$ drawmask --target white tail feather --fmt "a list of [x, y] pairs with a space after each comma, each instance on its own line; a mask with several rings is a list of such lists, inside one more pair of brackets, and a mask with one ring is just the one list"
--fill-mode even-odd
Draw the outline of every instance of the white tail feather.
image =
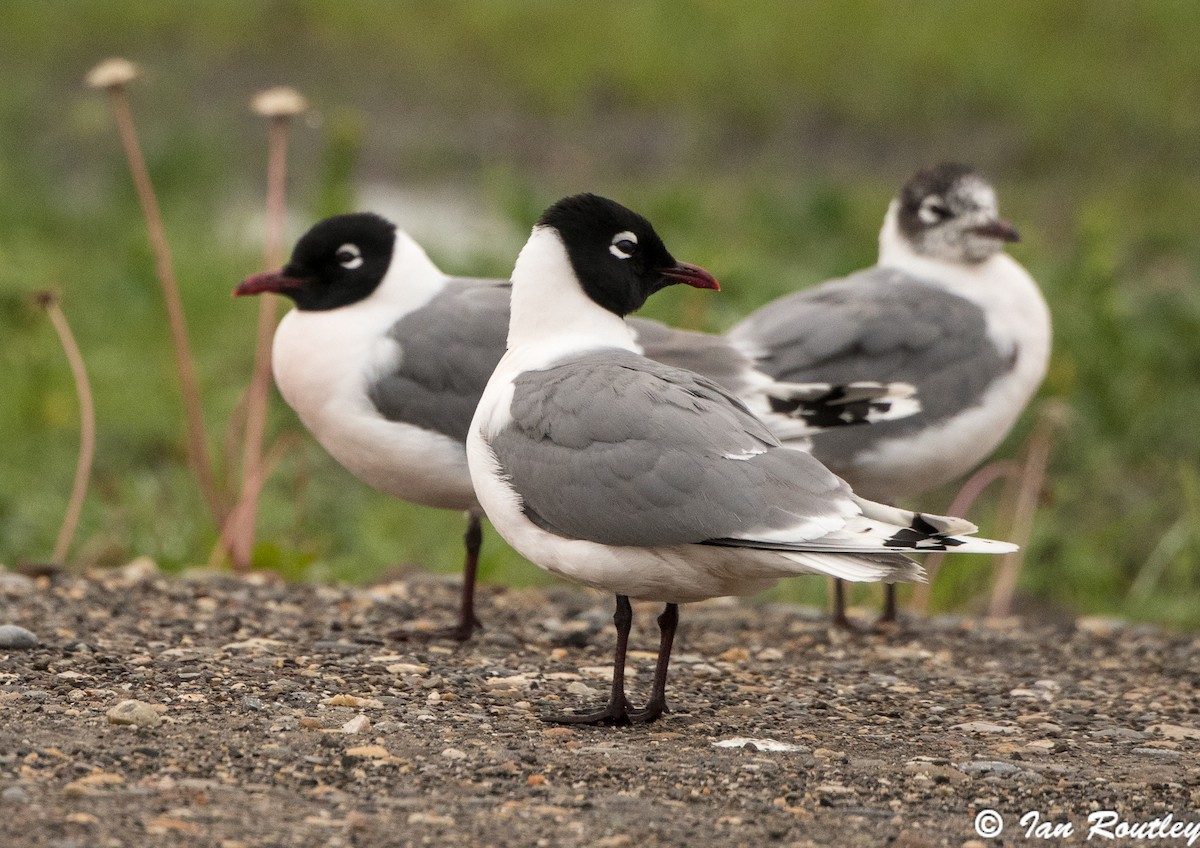
[[[761, 547], [796, 553], [823, 553], [845, 555], [881, 556], [930, 553], [941, 551], [960, 553], [1004, 554], [1016, 551], [1018, 547], [1012, 543], [972, 537], [977, 527], [966, 519], [917, 513], [854, 497], [854, 502], [863, 513], [846, 516], [844, 526], [814, 538], [814, 524], [810, 521], [768, 531], [752, 530], [743, 535], [735, 535], [730, 539], [749, 547]], [[843, 579], [880, 579], [859, 577]]]
[[901, 555], [861, 556], [846, 553], [786, 552], [783, 556], [803, 567], [805, 571], [824, 574], [852, 582], [925, 582], [925, 572], [919, 564]]

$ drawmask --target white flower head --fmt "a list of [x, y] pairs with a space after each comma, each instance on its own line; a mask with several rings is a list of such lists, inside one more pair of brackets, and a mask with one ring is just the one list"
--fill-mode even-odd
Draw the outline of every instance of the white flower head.
[[281, 117], [288, 117], [302, 113], [308, 109], [307, 100], [294, 89], [283, 85], [265, 90], [255, 95], [251, 103], [252, 110], [261, 116], [274, 118]]
[[118, 57], [112, 57], [101, 62], [89, 71], [85, 79], [87, 86], [94, 88], [111, 88], [123, 85], [136, 78], [139, 74], [137, 67], [128, 60]]

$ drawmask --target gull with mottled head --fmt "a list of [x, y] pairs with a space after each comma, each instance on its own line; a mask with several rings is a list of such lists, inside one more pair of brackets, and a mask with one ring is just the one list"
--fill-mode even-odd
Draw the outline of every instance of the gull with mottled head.
[[[727, 335], [763, 371], [780, 380], [841, 382], [862, 379], [903, 381], [916, 387], [921, 413], [866, 428], [844, 428], [815, 435], [812, 440], [812, 453], [865, 497], [888, 502], [914, 498], [935, 487], [960, 478], [984, 461], [1007, 435], [1041, 383], [1048, 365], [1051, 335], [1049, 310], [1035, 281], [1003, 248], [1019, 238], [1015, 228], [999, 216], [995, 189], [969, 166], [946, 163], [920, 171], [907, 181], [888, 208], [880, 235], [879, 261], [875, 266], [771, 301], [735, 326]], [[846, 626], [842, 586], [835, 596], [835, 621]], [[895, 592], [889, 586], [884, 621], [895, 617]]]

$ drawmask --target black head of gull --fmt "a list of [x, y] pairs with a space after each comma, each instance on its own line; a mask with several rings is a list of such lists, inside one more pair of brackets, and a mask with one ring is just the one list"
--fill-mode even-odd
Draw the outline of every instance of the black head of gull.
[[588, 297], [603, 308], [619, 316], [625, 316], [639, 309], [650, 296], [667, 285], [682, 283], [698, 288], [718, 290], [719, 285], [716, 279], [704, 269], [674, 259], [650, 223], [645, 218], [613, 201], [590, 193], [585, 193], [563, 199], [548, 208], [537, 222], [537, 226], [555, 229], [561, 238], [576, 276]]
[[969, 166], [955, 163], [943, 163], [920, 171], [906, 182], [897, 199], [898, 205], [897, 226], [918, 254], [953, 262], [972, 264], [984, 261], [1002, 249], [1005, 243], [1019, 241], [1019, 235], [1012, 225], [999, 217], [994, 188]]
[[[859, 580], [919, 580], [919, 567], [903, 555], [936, 549], [1011, 550], [1012, 546], [957, 537], [975, 526], [951, 517], [928, 518], [855, 498], [848, 486], [808, 454], [786, 448], [738, 397], [699, 374], [642, 357], [621, 316], [673, 281], [713, 289], [716, 281], [700, 269], [674, 261], [645, 220], [607, 200], [585, 195], [561, 201], [543, 215], [514, 266], [508, 349], [488, 381], [467, 434], [468, 464], [476, 495], [496, 530], [521, 554], [544, 569], [617, 595], [615, 667], [608, 703], [598, 711], [547, 716], [548, 721], [571, 724], [651, 723], [667, 711], [665, 687], [680, 603], [756, 591], [778, 577], [815, 572]], [[632, 616], [629, 598], [665, 602], [654, 678], [646, 707], [635, 710], [626, 697], [623, 678]]]
[[[511, 286], [507, 280], [450, 277], [441, 271], [410, 236], [375, 215], [343, 215], [317, 223], [300, 238], [289, 268], [246, 280], [238, 294], [276, 291], [294, 296], [302, 306], [287, 313], [275, 331], [271, 366], [281, 395], [328, 453], [363, 482], [400, 499], [431, 507], [468, 511], [461, 600], [457, 624], [439, 630], [396, 630], [391, 637], [468, 639], [475, 630], [474, 589], [481, 535], [480, 512], [464, 462], [466, 430], [488, 379], [506, 349]], [[748, 358], [719, 337], [681, 331], [645, 319], [633, 325], [638, 347], [669, 364], [685, 364], [748, 396], [747, 402], [767, 412], [767, 402], [783, 404], [783, 412], [771, 415], [772, 425], [808, 433], [811, 426], [839, 425], [901, 408], [912, 389], [904, 387], [775, 384], [751, 366]], [[564, 243], [556, 230], [547, 229], [553, 258], [573, 275]], [[579, 301], [609, 319], [614, 318], [575, 286]], [[379, 282], [379, 261], [391, 249], [385, 277]], [[544, 314], [551, 310], [535, 291], [534, 306]], [[602, 201], [595, 204], [611, 217], [612, 209]], [[570, 214], [564, 210], [563, 228], [570, 230]]]
[[319, 311], [335, 309], [361, 301], [373, 293], [387, 273], [395, 246], [396, 226], [380, 216], [370, 213], [355, 213], [335, 216], [322, 221], [310, 229], [296, 244], [290, 261], [281, 270], [253, 275], [242, 282], [234, 291], [234, 296], [273, 292], [289, 296], [300, 310]]

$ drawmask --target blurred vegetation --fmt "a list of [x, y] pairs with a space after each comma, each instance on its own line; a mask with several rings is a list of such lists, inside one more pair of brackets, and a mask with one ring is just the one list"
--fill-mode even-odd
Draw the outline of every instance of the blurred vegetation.
[[[294, 135], [290, 182], [294, 236], [319, 217], [354, 206], [355, 189], [370, 181], [465, 196], [512, 224], [508, 240], [464, 253], [429, 247], [453, 273], [505, 275], [532, 219], [559, 195], [586, 189], [613, 195], [656, 221], [675, 254], [715, 270], [724, 293], [666, 292], [648, 311], [673, 322], [717, 331], [776, 295], [873, 262], [877, 229], [889, 197], [914, 169], [946, 157], [971, 162], [997, 184], [1003, 209], [1027, 238], [1012, 251], [1042, 283], [1055, 315], [1055, 357], [1042, 394], [1069, 403], [1072, 423], [1053, 451], [1049, 480], [1020, 585], [1032, 608], [1121, 615], [1200, 627], [1200, 163], [1200, 8], [1186, 0], [883, 3], [849, 0], [749, 5], [709, 0], [567, 4], [514, 0], [436, 3], [323, 0], [290, 3], [192, 2], [69, 4], [8, 0], [0, 42], [0, 563], [48, 556], [69, 490], [78, 437], [74, 390], [53, 333], [28, 300], [34, 289], [55, 288], [79, 338], [97, 395], [99, 437], [95, 476], [73, 562], [106, 565], [144, 554], [179, 569], [206, 561], [216, 537], [185, 464], [180, 403], [150, 251], [104, 97], [81, 86], [85, 71], [107, 55], [125, 55], [147, 72], [129, 90], [177, 263], [214, 441], [219, 444], [251, 370], [254, 308], [228, 298], [232, 285], [259, 265], [266, 126], [245, 108], [252, 93], [280, 82], [300, 88], [317, 108]], [[460, 563], [460, 517], [398, 503], [364, 488], [304, 436], [278, 467], [264, 495], [256, 563], [295, 578], [369, 580], [398, 564], [418, 563], [452, 573]], [[989, 579], [986, 562], [949, 562], [934, 596], [941, 608], [978, 609]], [[483, 578], [513, 584], [546, 579], [488, 535]], [[776, 590], [778, 598], [818, 600], [823, 581], [807, 579]], [[270, 426], [274, 436], [302, 430], [277, 397]], [[997, 456], [1016, 456], [1033, 423], [1028, 414]], [[974, 514], [987, 530], [1003, 529], [994, 496]], [[953, 494], [946, 490], [921, 505], [943, 510]]]

